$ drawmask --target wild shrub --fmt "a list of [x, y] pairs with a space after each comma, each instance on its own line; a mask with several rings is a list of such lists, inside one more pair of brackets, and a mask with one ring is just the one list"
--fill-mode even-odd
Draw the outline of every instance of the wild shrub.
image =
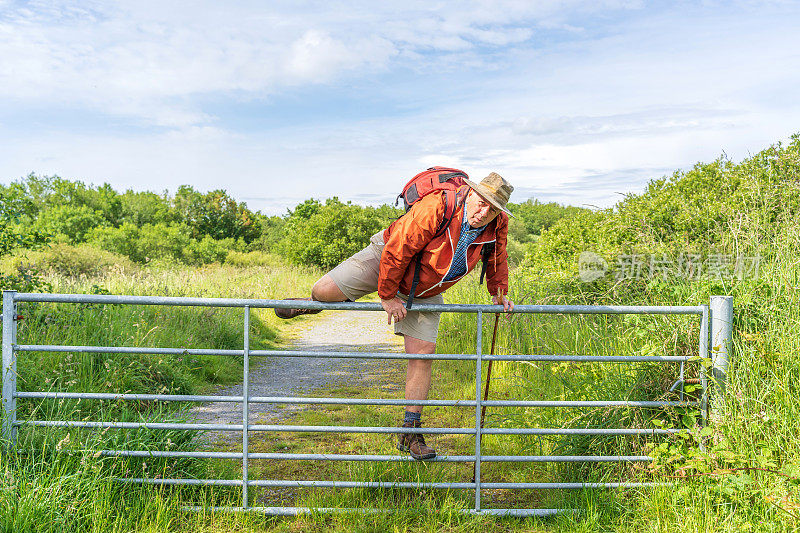
[[367, 245], [371, 236], [389, 225], [392, 216], [398, 216], [397, 211], [385, 206], [378, 208], [356, 206], [349, 203], [343, 203], [334, 197], [322, 204], [315, 200], [309, 200], [297, 207], [288, 218], [284, 231], [285, 236], [279, 247], [280, 252], [292, 262], [302, 264], [313, 265], [329, 269]]
[[9, 269], [33, 268], [44, 273], [59, 275], [64, 277], [97, 276], [113, 270], [134, 270], [135, 266], [128, 258], [87, 244], [83, 244], [76, 246], [60, 243], [55, 243], [38, 250], [19, 250], [0, 263], [2, 270]]
[[197, 264], [220, 263], [224, 262], [230, 251], [244, 247], [244, 240], [237, 244], [237, 241], [231, 238], [217, 240], [205, 235], [201, 240], [192, 239], [183, 254], [186, 263]]
[[226, 264], [241, 268], [260, 266], [276, 266], [281, 264], [281, 260], [279, 256], [261, 251], [241, 252], [232, 250], [228, 252], [224, 262]]

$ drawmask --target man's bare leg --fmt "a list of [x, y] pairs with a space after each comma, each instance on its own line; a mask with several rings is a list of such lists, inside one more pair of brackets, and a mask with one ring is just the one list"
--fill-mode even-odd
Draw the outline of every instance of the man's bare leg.
[[[413, 359], [408, 361], [405, 392], [405, 400], [426, 400], [430, 389], [432, 372], [432, 360], [425, 360]], [[326, 274], [315, 283], [312, 289], [312, 299], [316, 301], [329, 302], [338, 302], [348, 300], [330, 276]], [[435, 343], [407, 336], [404, 336], [405, 352], [415, 354], [435, 354]], [[423, 406], [415, 405], [407, 405], [406, 410], [420, 414]]]
[[311, 295], [313, 300], [324, 302], [339, 302], [347, 300], [347, 298], [328, 274], [326, 274], [314, 284]]
[[[427, 399], [431, 383], [432, 365], [432, 360], [410, 359], [408, 362], [406, 380], [405, 399], [410, 402], [423, 400]], [[436, 457], [436, 450], [426, 444], [423, 434], [418, 433], [409, 433], [400, 435], [398, 448], [402, 451], [408, 451], [412, 457], [418, 460], [424, 460]], [[435, 352], [435, 343], [414, 338], [404, 335], [406, 353], [415, 354], [431, 354]], [[411, 403], [405, 406], [403, 427], [422, 427], [421, 417], [422, 406]]]
[[[432, 360], [426, 359], [412, 359], [408, 361], [406, 380], [405, 395], [405, 400], [426, 400], [431, 386], [432, 366]], [[435, 353], [435, 343], [414, 338], [406, 335], [404, 338], [405, 349], [406, 353], [419, 354], [431, 354]], [[422, 413], [422, 406], [416, 405], [407, 405], [406, 410], [411, 412]]]
[[[316, 282], [312, 289], [312, 296], [310, 300], [325, 302], [339, 302], [347, 300], [346, 296], [342, 292], [336, 285], [332, 278], [327, 273]], [[291, 319], [301, 315], [316, 314], [323, 310], [311, 310], [299, 308], [275, 308], [275, 313], [278, 318], [285, 319]], [[291, 300], [309, 300], [309, 298], [288, 298]]]

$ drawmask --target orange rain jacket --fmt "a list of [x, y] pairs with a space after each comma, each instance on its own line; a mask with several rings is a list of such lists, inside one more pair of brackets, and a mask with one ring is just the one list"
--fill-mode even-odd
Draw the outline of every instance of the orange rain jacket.
[[[463, 202], [470, 188], [466, 185], [458, 189], [456, 197], [457, 207], [456, 212], [447, 229], [441, 236], [433, 237], [439, 225], [445, 216], [446, 202], [444, 194], [431, 194], [418, 201], [410, 211], [394, 222], [383, 233], [384, 246], [379, 265], [378, 293], [381, 298], [387, 300], [394, 298], [398, 291], [405, 295], [409, 294], [414, 277], [415, 253], [422, 251], [419, 281], [415, 293], [415, 298], [428, 298], [443, 292], [464, 276], [445, 282], [444, 278], [449, 272], [464, 215]], [[508, 216], [502, 211], [467, 248], [467, 274], [481, 261], [482, 244], [495, 242], [494, 252], [489, 258], [487, 268], [487, 290], [495, 297], [499, 292], [504, 295], [508, 293], [508, 271], [506, 246], [508, 229]]]

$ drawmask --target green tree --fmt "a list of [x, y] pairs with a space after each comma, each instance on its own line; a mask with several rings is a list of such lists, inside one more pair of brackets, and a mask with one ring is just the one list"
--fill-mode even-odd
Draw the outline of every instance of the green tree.
[[167, 225], [160, 223], [158, 224], [146, 224], [142, 226], [138, 244], [138, 249], [141, 262], [148, 262], [156, 258], [165, 258], [177, 261], [184, 261], [186, 250], [192, 241], [189, 228], [184, 224]]
[[89, 235], [90, 242], [104, 249], [127, 256], [132, 260], [139, 263], [146, 263], [158, 258], [162, 258], [174, 261], [183, 261], [188, 247], [193, 241], [190, 235], [190, 229], [184, 224], [167, 225], [162, 223], [139, 226], [126, 222], [118, 228], [108, 227], [95, 228]]
[[64, 235], [71, 244], [84, 242], [87, 234], [93, 228], [105, 225], [107, 221], [100, 210], [92, 210], [88, 205], [58, 205], [42, 211], [34, 224], [34, 228], [44, 233], [55, 236]]
[[573, 206], [564, 206], [554, 202], [543, 203], [535, 199], [528, 199], [527, 201], [517, 204], [509, 203], [508, 208], [516, 216], [511, 218], [509, 225], [509, 234], [519, 242], [531, 242], [545, 230], [551, 227], [561, 218], [588, 211], [587, 209]]
[[188, 262], [194, 264], [220, 263], [224, 261], [230, 251], [241, 247], [237, 245], [236, 241], [232, 239], [216, 240], [207, 235], [200, 240], [192, 240], [184, 252], [184, 259]]
[[0, 257], [6, 254], [18, 244], [18, 235], [13, 229], [14, 223], [14, 219], [17, 213], [13, 208], [12, 201], [4, 188], [0, 188]]
[[239, 203], [222, 190], [217, 190], [202, 194], [189, 185], [180, 186], [173, 201], [182, 219], [192, 230], [192, 236], [198, 238], [207, 235], [217, 240], [226, 238], [243, 239], [249, 243], [256, 239], [261, 233], [257, 217], [247, 208], [245, 203]]
[[251, 249], [256, 250], [273, 251], [277, 250], [278, 245], [284, 236], [286, 222], [285, 218], [278, 216], [272, 216], [268, 217], [261, 215], [258, 224], [261, 229], [261, 233], [257, 240], [251, 242]]
[[[19, 247], [33, 246], [40, 240], [35, 233], [24, 233], [20, 231], [23, 226], [19, 223], [20, 214], [25, 209], [13, 191], [0, 187], [0, 257]], [[0, 272], [0, 289], [10, 289], [25, 292], [49, 291], [52, 286], [45, 282], [37, 269], [29, 266], [24, 266], [15, 272]]]
[[307, 200], [290, 213], [284, 229], [284, 237], [279, 247], [282, 254], [295, 263], [316, 265], [326, 269], [332, 267], [367, 245], [371, 236], [381, 229], [387, 227], [391, 220], [386, 216], [390, 211], [384, 208], [363, 207], [341, 202], [335, 197], [326, 201], [324, 205], [315, 200]]
[[178, 221], [180, 217], [176, 211], [170, 206], [170, 201], [166, 192], [162, 195], [147, 191], [137, 192], [130, 189], [120, 196], [122, 208], [121, 217], [122, 222], [129, 222], [138, 225], [163, 223], [167, 224]]
[[141, 233], [140, 226], [129, 222], [125, 222], [119, 227], [98, 227], [91, 230], [86, 238], [88, 242], [100, 248], [126, 256], [136, 262], [144, 262], [144, 255], [140, 253], [139, 246], [139, 240]]

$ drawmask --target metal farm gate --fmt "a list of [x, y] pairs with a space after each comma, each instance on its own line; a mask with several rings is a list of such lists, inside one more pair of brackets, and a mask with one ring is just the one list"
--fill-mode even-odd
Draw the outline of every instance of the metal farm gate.
[[[566, 509], [483, 509], [481, 503], [481, 489], [566, 489], [642, 487], [653, 483], [482, 483], [480, 471], [483, 462], [593, 462], [650, 461], [648, 456], [510, 456], [481, 454], [483, 435], [664, 435], [684, 430], [657, 428], [484, 428], [481, 423], [481, 407], [636, 407], [641, 408], [694, 407], [700, 410], [705, 424], [709, 408], [720, 404], [725, 385], [731, 339], [732, 296], [712, 296], [709, 306], [617, 306], [517, 305], [513, 313], [556, 314], [614, 314], [697, 315], [701, 321], [696, 356], [653, 355], [645, 356], [521, 355], [484, 355], [482, 328], [484, 314], [502, 312], [502, 306], [478, 305], [417, 305], [416, 310], [476, 314], [477, 330], [474, 354], [418, 354], [268, 350], [250, 350], [250, 309], [303, 307], [309, 309], [383, 311], [379, 303], [344, 303], [296, 302], [277, 300], [24, 293], [3, 291], [2, 377], [2, 433], [13, 448], [19, 426], [70, 427], [92, 429], [119, 428], [142, 428], [199, 431], [207, 430], [241, 432], [243, 452], [106, 450], [100, 453], [113, 456], [182, 458], [187, 457], [232, 458], [242, 460], [242, 479], [187, 479], [121, 478], [121, 482], [166, 485], [213, 485], [241, 487], [242, 503], [240, 507], [215, 508], [214, 510], [255, 511], [277, 515], [291, 515], [313, 511], [376, 511], [372, 509], [313, 509], [297, 507], [251, 507], [248, 498], [248, 487], [408, 488], [465, 489], [475, 491], [474, 507], [463, 510], [468, 513], [513, 516], [548, 516]], [[412, 431], [428, 434], [458, 434], [474, 436], [474, 455], [438, 456], [436, 462], [475, 462], [475, 481], [468, 483], [377, 482], [251, 479], [248, 472], [249, 461], [259, 459], [329, 461], [409, 461], [411, 457], [398, 455], [351, 455], [283, 453], [250, 453], [248, 439], [250, 432], [301, 432], [396, 433], [412, 432], [411, 428], [377, 427], [270, 425], [250, 423], [249, 406], [255, 403], [286, 404], [323, 404], [403, 406], [410, 402], [404, 399], [370, 399], [249, 396], [249, 357], [302, 357], [380, 359], [423, 359], [475, 361], [475, 399], [449, 399], [413, 401], [414, 406], [475, 406], [474, 427], [416, 429]], [[234, 307], [243, 308], [244, 344], [238, 349], [200, 349], [16, 344], [17, 304], [28, 302], [81, 304]], [[16, 359], [23, 352], [123, 353], [150, 354], [243, 356], [243, 396], [41, 392], [20, 392], [17, 388]], [[483, 401], [481, 376], [482, 364], [488, 361], [545, 362], [594, 362], [620, 364], [642, 362], [679, 363], [678, 383], [682, 382], [685, 362], [712, 358], [712, 374], [708, 380], [701, 364], [701, 401], [543, 401], [511, 400]], [[16, 415], [16, 399], [49, 399], [133, 400], [179, 402], [235, 402], [241, 404], [242, 424], [130, 422], [103, 422], [60, 420], [19, 420]]]

